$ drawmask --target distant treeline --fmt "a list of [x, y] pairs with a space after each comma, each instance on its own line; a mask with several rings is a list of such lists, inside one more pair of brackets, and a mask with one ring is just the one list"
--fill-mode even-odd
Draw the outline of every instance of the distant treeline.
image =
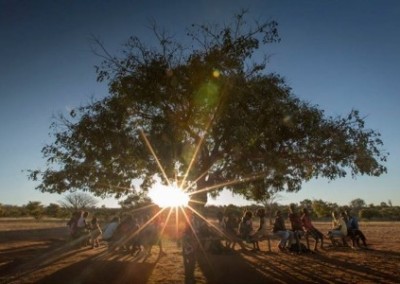
[[[131, 213], [138, 212], [143, 208], [150, 208], [147, 203], [145, 206], [139, 204], [129, 207], [114, 208], [98, 207], [93, 206], [84, 208], [75, 208], [52, 203], [46, 206], [38, 201], [31, 201], [27, 204], [21, 206], [0, 204], [0, 217], [33, 217], [38, 220], [45, 217], [58, 218], [69, 218], [74, 210], [86, 210], [90, 212], [92, 216], [96, 216], [100, 219], [105, 221], [115, 216], [120, 216]], [[299, 210], [306, 208], [311, 212], [314, 220], [329, 220], [332, 211], [350, 210], [352, 214], [357, 216], [363, 220], [395, 220], [400, 221], [400, 206], [393, 206], [390, 200], [387, 202], [382, 202], [378, 205], [372, 204], [366, 204], [363, 199], [358, 198], [353, 200], [347, 205], [340, 205], [320, 200], [312, 200], [306, 199], [296, 204]], [[250, 206], [241, 206], [231, 205], [219, 206], [211, 205], [205, 207], [202, 213], [208, 218], [216, 218], [218, 212], [226, 213], [231, 212], [237, 214], [239, 218], [246, 209], [254, 212], [260, 208], [265, 208], [267, 215], [272, 218], [278, 209], [287, 215], [289, 204], [282, 204], [275, 202], [267, 202], [255, 204]]]

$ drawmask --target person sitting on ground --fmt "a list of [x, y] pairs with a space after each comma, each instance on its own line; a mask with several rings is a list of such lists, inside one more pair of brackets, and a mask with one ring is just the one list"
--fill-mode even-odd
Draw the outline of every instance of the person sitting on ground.
[[255, 244], [256, 250], [260, 250], [258, 242], [268, 235], [268, 226], [265, 211], [266, 210], [262, 208], [257, 210], [256, 214], [259, 218], [259, 227], [257, 231], [251, 237]]
[[90, 241], [92, 249], [95, 247], [99, 247], [99, 240], [102, 234], [102, 231], [98, 222], [97, 218], [94, 215], [90, 223]]
[[339, 214], [335, 211], [333, 211], [332, 214], [332, 219], [333, 217], [332, 224], [332, 228], [333, 229], [328, 232], [328, 236], [331, 241], [333, 246], [337, 246], [338, 244], [337, 239], [341, 239], [343, 244], [343, 246], [348, 246], [347, 242], [346, 241], [346, 237], [348, 233], [347, 230], [347, 226], [343, 218], [343, 213]]
[[253, 226], [252, 219], [253, 215], [251, 211], [246, 210], [239, 224], [239, 234], [240, 238], [241, 238], [247, 242], [253, 244], [253, 250], [257, 250], [257, 245], [252, 239]]
[[281, 251], [285, 251], [287, 247], [290, 247], [293, 242], [293, 234], [292, 232], [287, 230], [285, 226], [285, 222], [282, 216], [281, 210], [277, 210], [275, 216], [275, 221], [274, 219], [272, 231], [274, 235], [280, 238], [279, 244], [278, 245], [278, 249]]
[[347, 209], [344, 213], [348, 232], [348, 236], [352, 239], [353, 245], [353, 247], [357, 244], [358, 247], [360, 238], [362, 242], [364, 247], [367, 247], [366, 238], [362, 231], [359, 228], [358, 221], [356, 217], [351, 215], [351, 214]]
[[313, 226], [311, 218], [307, 208], [303, 208], [302, 211], [303, 213], [301, 217], [302, 226], [306, 233], [307, 248], [309, 249], [309, 243], [308, 236], [311, 235], [315, 240], [314, 250], [317, 251], [318, 242], [319, 240], [321, 241], [320, 248], [323, 249], [323, 241], [324, 237], [322, 233]]
[[304, 237], [305, 232], [304, 232], [301, 219], [298, 213], [297, 212], [296, 206], [293, 202], [289, 207], [289, 213], [288, 217], [291, 225], [291, 229], [293, 233], [294, 238], [296, 242], [297, 247], [297, 251], [300, 252], [301, 251], [300, 246], [300, 240], [303, 235]]

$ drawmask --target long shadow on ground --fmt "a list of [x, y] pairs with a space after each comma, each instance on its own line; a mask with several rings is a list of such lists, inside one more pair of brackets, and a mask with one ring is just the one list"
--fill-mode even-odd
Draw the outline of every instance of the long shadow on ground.
[[59, 284], [68, 283], [122, 283], [120, 284], [129, 283], [147, 283], [148, 280], [155, 266], [155, 263], [145, 263], [111, 260], [99, 260], [94, 257], [92, 257], [71, 265], [60, 270], [51, 275], [41, 279], [38, 283], [44, 284], [49, 283], [50, 284], [57, 283]]

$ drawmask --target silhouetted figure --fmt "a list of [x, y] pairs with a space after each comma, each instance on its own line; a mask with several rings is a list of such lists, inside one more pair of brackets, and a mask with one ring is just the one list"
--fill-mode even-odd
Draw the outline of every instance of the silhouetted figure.
[[68, 228], [71, 239], [74, 239], [78, 237], [78, 231], [77, 224], [80, 217], [81, 213], [80, 211], [74, 211], [70, 219], [67, 223]]
[[196, 263], [197, 241], [195, 236], [195, 232], [192, 231], [195, 229], [195, 222], [193, 217], [191, 213], [187, 213], [189, 221], [192, 225], [186, 224], [182, 236], [181, 245], [182, 243], [182, 253], [184, 266], [185, 280], [185, 284], [191, 284], [195, 283], [195, 278], [194, 274]]

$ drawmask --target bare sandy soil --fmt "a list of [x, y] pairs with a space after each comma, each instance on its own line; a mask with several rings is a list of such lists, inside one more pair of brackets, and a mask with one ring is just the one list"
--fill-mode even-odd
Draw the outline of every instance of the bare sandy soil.
[[[154, 247], [150, 256], [140, 254], [136, 256], [121, 252], [109, 253], [105, 244], [98, 248], [92, 249], [88, 247], [71, 249], [68, 245], [65, 223], [42, 223], [36, 226], [2, 221], [0, 225], [0, 283], [160, 283], [184, 283], [184, 273], [181, 249], [171, 238], [166, 237], [162, 240], [167, 256], [159, 256], [159, 247]], [[260, 244], [261, 252], [242, 251], [238, 246], [233, 253], [217, 255], [199, 252], [195, 273], [196, 283], [396, 283], [400, 283], [400, 227], [398, 222], [361, 222], [361, 228], [365, 234], [371, 248], [355, 250], [345, 247], [338, 248], [330, 247], [318, 252], [300, 255], [278, 252], [276, 241], [272, 241], [272, 252], [268, 252], [266, 241]], [[314, 223], [324, 234], [328, 231], [330, 223]]]

